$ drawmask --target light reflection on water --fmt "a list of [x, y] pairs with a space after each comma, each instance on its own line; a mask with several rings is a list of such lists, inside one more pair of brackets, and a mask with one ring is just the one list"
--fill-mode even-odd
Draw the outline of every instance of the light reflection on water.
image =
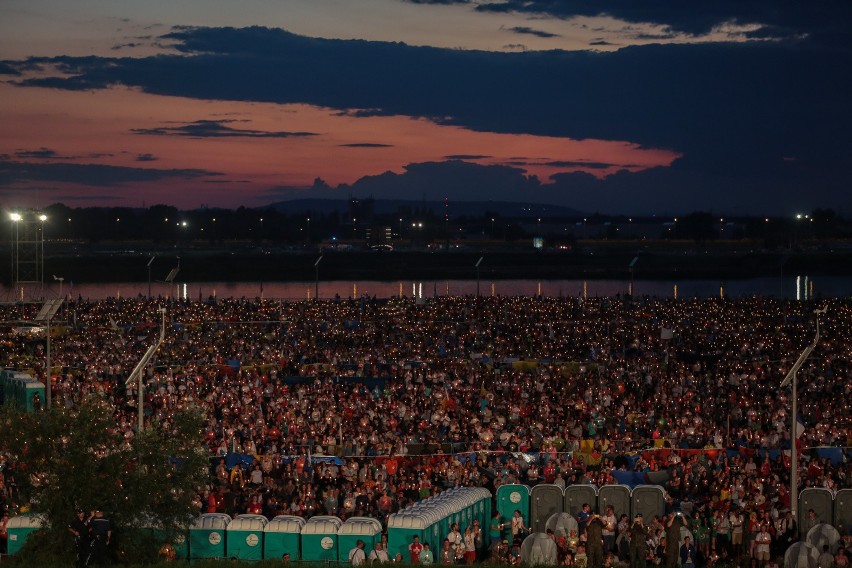
[[[422, 298], [451, 295], [513, 296], [578, 297], [588, 298], [626, 294], [632, 284], [627, 280], [482, 280], [356, 281], [247, 282], [184, 282], [172, 284], [156, 283], [150, 288], [153, 296], [198, 300], [232, 297], [279, 299], [293, 301], [313, 299], [318, 288], [320, 298], [372, 296], [383, 298], [404, 296]], [[713, 280], [637, 280], [632, 283], [633, 294], [685, 299], [695, 297], [711, 298], [759, 295], [804, 300], [814, 297], [843, 297], [852, 295], [852, 277], [826, 277], [792, 276], [784, 278], [761, 278], [725, 281]], [[0, 288], [0, 301], [29, 301], [40, 298], [75, 297], [93, 300], [115, 297], [129, 298], [148, 295], [148, 283], [89, 283], [76, 285], [67, 281], [61, 291], [54, 281], [43, 285], [29, 284], [13, 289], [6, 287]]]

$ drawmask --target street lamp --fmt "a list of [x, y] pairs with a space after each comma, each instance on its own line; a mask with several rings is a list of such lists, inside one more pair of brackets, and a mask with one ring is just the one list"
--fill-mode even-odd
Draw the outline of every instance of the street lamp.
[[319, 300], [318, 292], [319, 270], [319, 265], [322, 259], [323, 259], [323, 255], [320, 255], [316, 261], [314, 265], [315, 269], [315, 300]]
[[151, 345], [126, 380], [125, 387], [129, 387], [138, 377], [138, 409], [137, 435], [141, 434], [144, 428], [144, 377], [143, 372], [145, 367], [150, 361], [158, 349], [163, 343], [165, 335], [165, 323], [166, 309], [162, 306], [159, 310], [161, 314], [161, 327], [159, 337], [155, 343]]
[[477, 284], [476, 291], [476, 296], [479, 297], [480, 293], [480, 265], [485, 257], [480, 257], [476, 263], [475, 265], [476, 271]]
[[38, 265], [39, 272], [38, 279], [41, 285], [42, 298], [44, 298], [44, 227], [44, 223], [47, 219], [47, 216], [43, 213], [38, 215], [38, 220], [40, 221], [39, 242], [39, 267]]
[[63, 296], [63, 287], [64, 277], [58, 277], [54, 274], [53, 277], [54, 281], [58, 281], [59, 283], [59, 295], [61, 299]]
[[152, 298], [151, 297], [151, 270], [152, 264], [157, 255], [153, 255], [149, 260], [147, 264], [148, 276], [148, 299]]
[[817, 347], [820, 337], [819, 316], [826, 313], [826, 308], [813, 310], [816, 317], [816, 332], [813, 342], [806, 347], [785, 377], [780, 386], [781, 389], [790, 384], [792, 393], [791, 424], [791, 439], [790, 506], [792, 515], [798, 526], [797, 506], [798, 494], [798, 482], [797, 478], [798, 472], [798, 460], [796, 444], [798, 426], [797, 391], [797, 374], [800, 369], [811, 353]]
[[18, 277], [17, 265], [18, 253], [18, 232], [19, 224], [22, 219], [22, 215], [17, 212], [10, 212], [9, 217], [12, 222], [11, 227], [11, 238], [12, 246], [10, 247], [11, 251], [11, 273], [14, 284], [13, 286], [17, 287]]

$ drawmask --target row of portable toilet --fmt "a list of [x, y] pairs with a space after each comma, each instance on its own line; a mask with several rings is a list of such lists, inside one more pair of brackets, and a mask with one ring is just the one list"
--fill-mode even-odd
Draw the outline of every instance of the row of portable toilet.
[[243, 514], [232, 519], [227, 515], [218, 513], [202, 514], [189, 529], [188, 550], [176, 550], [181, 557], [194, 559], [231, 557], [243, 560], [279, 559], [288, 553], [292, 560], [323, 561], [334, 561], [347, 560], [349, 550], [355, 547], [358, 540], [364, 540], [367, 552], [381, 539], [382, 525], [377, 519], [363, 517], [353, 517], [344, 521], [334, 516], [315, 516], [306, 521], [301, 517], [285, 515], [278, 516], [269, 521], [262, 515]]
[[800, 532], [800, 536], [804, 537], [809, 525], [806, 521], [809, 515], [809, 510], [813, 509], [818, 520], [832, 525], [847, 534], [852, 533], [852, 489], [844, 489], [834, 492], [826, 488], [807, 488], [799, 491], [798, 498], [799, 505], [797, 513], [797, 521]]
[[451, 531], [454, 524], [458, 524], [461, 532], [476, 519], [485, 537], [488, 533], [488, 523], [491, 516], [491, 493], [483, 488], [459, 487], [448, 490], [437, 495], [418, 502], [390, 516], [388, 522], [388, 554], [392, 558], [401, 553], [405, 561], [409, 561], [409, 546], [413, 541], [413, 537], [417, 536], [421, 543], [429, 543], [436, 555], [443, 541]]
[[[501, 522], [505, 523], [511, 518], [515, 510], [519, 510], [533, 532], [543, 532], [548, 519], [556, 513], [568, 513], [575, 517], [587, 502], [593, 512], [603, 513], [607, 506], [612, 506], [616, 517], [626, 513], [630, 519], [640, 513], [646, 518], [663, 515], [666, 510], [666, 492], [661, 486], [641, 485], [632, 489], [624, 485], [606, 485], [599, 488], [593, 485], [570, 485], [563, 489], [557, 485], [541, 484], [530, 489], [527, 485], [512, 484], [499, 487], [496, 494], [496, 507]], [[836, 492], [823, 488], [807, 488], [799, 492], [798, 525], [803, 538], [808, 526], [806, 522], [809, 510], [813, 509], [818, 519], [842, 530], [852, 531], [852, 489], [844, 489]]]
[[[287, 553], [294, 560], [323, 561], [348, 560], [348, 553], [360, 539], [365, 541], [367, 552], [381, 539], [382, 527], [378, 520], [365, 517], [353, 517], [344, 522], [340, 518], [329, 516], [315, 516], [308, 520], [296, 516], [280, 515], [270, 521], [262, 515], [246, 514], [232, 517], [219, 513], [208, 513], [195, 519], [187, 532], [169, 533], [161, 529], [153, 528], [143, 529], [160, 542], [169, 542], [180, 559], [198, 559], [232, 557], [243, 560], [280, 559]], [[38, 516], [22, 515], [8, 519], [8, 554], [14, 555], [22, 548], [28, 536], [43, 527], [43, 520]]]
[[496, 507], [501, 523], [507, 523], [516, 510], [520, 511], [528, 527], [534, 532], [544, 532], [547, 520], [555, 514], [564, 513], [576, 516], [585, 504], [589, 504], [592, 512], [603, 512], [607, 506], [612, 506], [616, 517], [626, 513], [631, 518], [641, 512], [645, 518], [664, 515], [666, 494], [662, 486], [650, 485], [638, 486], [632, 489], [625, 485], [606, 485], [599, 489], [593, 485], [571, 485], [564, 488], [550, 484], [538, 484], [531, 489], [527, 486], [519, 484], [500, 485], [496, 494]]
[[44, 383], [35, 379], [27, 373], [7, 369], [0, 371], [0, 387], [1, 391], [0, 395], [4, 404], [12, 405], [27, 412], [32, 412], [36, 407], [43, 408], [46, 394]]

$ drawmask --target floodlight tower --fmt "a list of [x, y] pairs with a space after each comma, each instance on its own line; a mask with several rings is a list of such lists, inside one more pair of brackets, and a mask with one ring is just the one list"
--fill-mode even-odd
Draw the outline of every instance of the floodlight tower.
[[42, 212], [34, 210], [11, 211], [8, 217], [11, 223], [11, 264], [13, 285], [16, 289], [19, 284], [34, 283], [40, 284], [43, 290], [44, 280], [44, 224], [48, 217]]

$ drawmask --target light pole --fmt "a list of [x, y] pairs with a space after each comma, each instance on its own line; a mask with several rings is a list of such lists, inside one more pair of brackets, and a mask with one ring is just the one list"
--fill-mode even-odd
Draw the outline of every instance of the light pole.
[[319, 265], [322, 259], [323, 259], [323, 255], [320, 255], [316, 261], [314, 265], [315, 269], [315, 300], [318, 301], [319, 299], [318, 293], [319, 271]]
[[781, 389], [790, 384], [792, 392], [791, 415], [791, 441], [790, 506], [792, 515], [798, 526], [799, 521], [797, 516], [798, 484], [797, 476], [798, 472], [798, 460], [796, 444], [798, 426], [797, 393], [797, 374], [801, 367], [818, 344], [820, 337], [819, 316], [825, 313], [826, 308], [813, 310], [816, 317], [816, 332], [813, 342], [806, 347], [785, 377], [780, 386]]
[[144, 428], [144, 377], [143, 372], [145, 367], [150, 361], [164, 340], [165, 332], [165, 320], [166, 310], [163, 306], [160, 310], [162, 318], [160, 334], [157, 342], [150, 346], [142, 358], [128, 377], [124, 385], [128, 387], [133, 383], [134, 379], [138, 377], [138, 422], [137, 435], [141, 434]]
[[58, 277], [54, 274], [53, 277], [54, 281], [58, 281], [60, 289], [59, 290], [59, 295], [61, 299], [63, 296], [63, 287], [64, 277]]
[[22, 220], [22, 215], [17, 212], [12, 212], [9, 216], [12, 223], [11, 226], [11, 273], [14, 287], [17, 287], [19, 276], [17, 267], [19, 250], [18, 252], [19, 240], [18, 236], [19, 228], [19, 224]]
[[485, 257], [480, 257], [476, 263], [475, 265], [477, 282], [476, 291], [476, 296], [479, 297], [480, 293], [480, 265]]
[[38, 269], [39, 273], [38, 278], [41, 287], [42, 297], [44, 299], [44, 228], [44, 224], [47, 219], [46, 215], [42, 213], [38, 217], [40, 222], [39, 231], [39, 264]]
[[157, 255], [153, 255], [149, 260], [147, 264], [148, 278], [148, 299], [150, 299], [152, 294], [151, 289], [151, 281], [152, 283], [151, 274], [152, 264]]

